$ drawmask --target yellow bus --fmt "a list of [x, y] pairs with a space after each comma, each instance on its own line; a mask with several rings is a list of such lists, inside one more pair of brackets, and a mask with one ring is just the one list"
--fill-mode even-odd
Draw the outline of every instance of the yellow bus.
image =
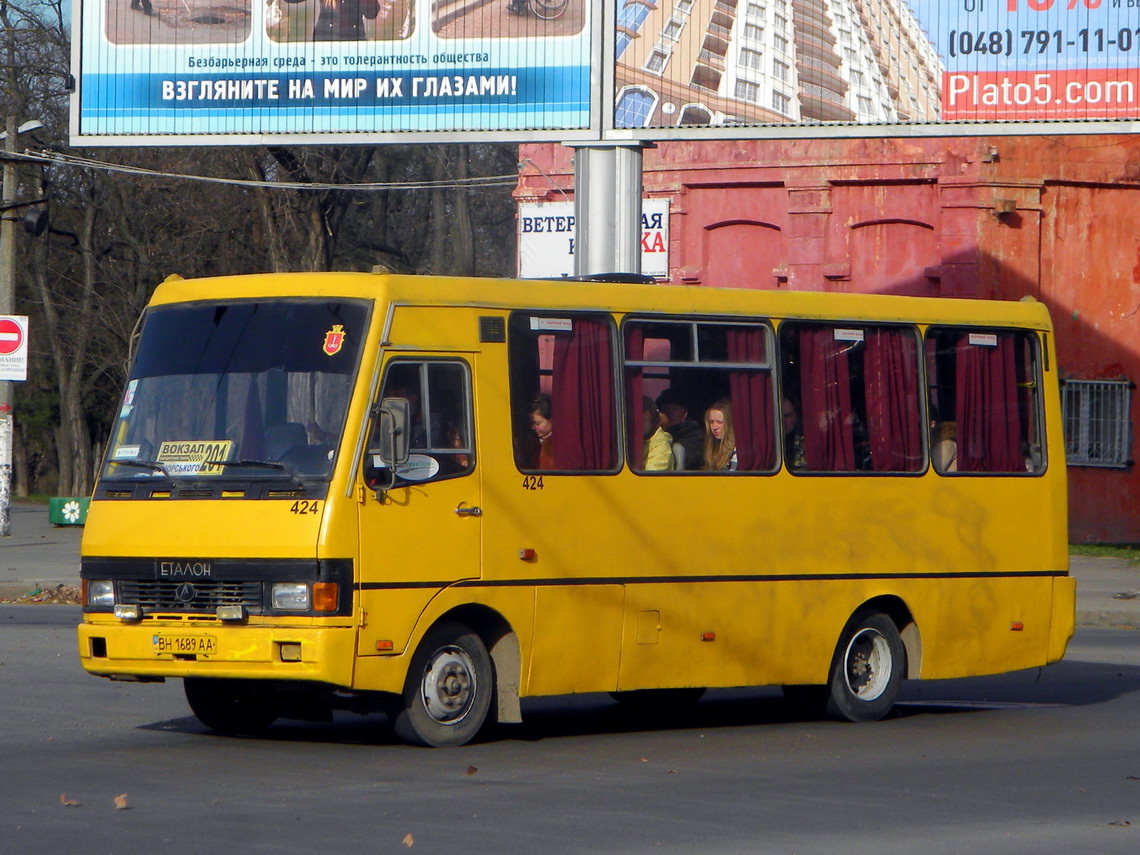
[[1065, 465], [1051, 322], [1042, 304], [594, 282], [551, 282], [330, 273], [169, 279], [157, 289], [144, 317], [122, 403], [93, 497], [82, 544], [83, 614], [77, 649], [88, 673], [117, 680], [182, 678], [190, 708], [207, 727], [230, 733], [257, 733], [279, 718], [327, 717], [331, 710], [384, 711], [402, 740], [432, 746], [466, 744], [489, 722], [519, 722], [522, 698], [598, 691], [658, 708], [693, 701], [706, 687], [783, 686], [788, 696], [839, 719], [875, 721], [892, 709], [902, 680], [965, 677], [1039, 666], [1061, 659], [1074, 627], [1075, 585], [1067, 570]]

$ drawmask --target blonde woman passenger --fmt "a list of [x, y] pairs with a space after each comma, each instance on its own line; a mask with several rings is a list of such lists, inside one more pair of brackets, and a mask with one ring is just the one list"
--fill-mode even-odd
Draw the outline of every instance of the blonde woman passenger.
[[720, 399], [706, 410], [704, 418], [705, 424], [705, 439], [702, 468], [706, 471], [736, 471], [738, 463], [731, 402], [726, 399]]

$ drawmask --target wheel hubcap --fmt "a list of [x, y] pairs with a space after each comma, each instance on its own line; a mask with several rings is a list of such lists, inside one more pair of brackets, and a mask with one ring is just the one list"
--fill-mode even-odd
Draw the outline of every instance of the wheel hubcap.
[[422, 688], [425, 709], [432, 719], [443, 724], [454, 724], [463, 718], [469, 710], [477, 690], [474, 664], [465, 651], [452, 645], [440, 649], [433, 655], [425, 672]]
[[871, 628], [864, 628], [855, 634], [847, 648], [845, 658], [845, 676], [848, 688], [854, 696], [863, 701], [872, 701], [881, 696], [888, 686], [892, 673], [893, 664], [889, 645], [886, 638], [878, 631]]

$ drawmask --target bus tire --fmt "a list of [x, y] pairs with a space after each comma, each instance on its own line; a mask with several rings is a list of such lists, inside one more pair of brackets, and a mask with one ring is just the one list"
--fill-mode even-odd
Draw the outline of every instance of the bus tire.
[[893, 708], [905, 671], [905, 650], [895, 623], [885, 614], [874, 612], [859, 612], [849, 620], [836, 648], [827, 690], [826, 713], [832, 718], [854, 722], [869, 722], [881, 720]]
[[474, 739], [486, 722], [491, 708], [494, 685], [492, 663], [486, 648], [479, 636], [466, 626], [455, 622], [442, 622], [431, 629], [424, 637], [412, 658], [401, 699], [397, 704], [392, 723], [397, 736], [406, 743], [431, 747], [451, 747], [463, 745]]
[[270, 688], [260, 681], [234, 679], [186, 678], [184, 680], [184, 691], [189, 705], [195, 716], [205, 725], [211, 729], [226, 735], [257, 735], [262, 733], [280, 716]]

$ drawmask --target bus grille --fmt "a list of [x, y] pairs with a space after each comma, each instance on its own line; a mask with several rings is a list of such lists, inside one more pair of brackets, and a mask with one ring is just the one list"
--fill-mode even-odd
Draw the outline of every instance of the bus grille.
[[139, 605], [145, 610], [163, 610], [185, 612], [211, 612], [221, 605], [241, 605], [252, 611], [261, 609], [263, 585], [259, 582], [228, 582], [208, 581], [192, 582], [146, 581], [121, 581], [119, 585], [119, 602], [131, 605]]

